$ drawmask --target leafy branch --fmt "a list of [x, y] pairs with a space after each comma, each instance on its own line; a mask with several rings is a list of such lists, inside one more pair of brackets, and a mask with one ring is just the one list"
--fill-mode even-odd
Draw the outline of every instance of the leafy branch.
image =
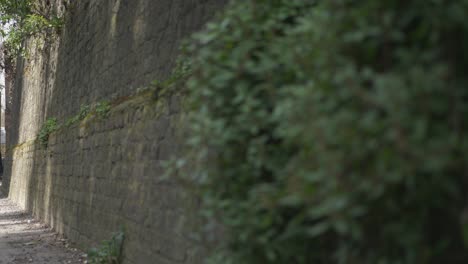
[[18, 55], [25, 55], [24, 44], [24, 40], [30, 37], [38, 36], [50, 32], [56, 32], [60, 30], [63, 25], [63, 17], [50, 10], [46, 7], [40, 6], [38, 0], [0, 0], [0, 34], [5, 44], [8, 55], [14, 57]]

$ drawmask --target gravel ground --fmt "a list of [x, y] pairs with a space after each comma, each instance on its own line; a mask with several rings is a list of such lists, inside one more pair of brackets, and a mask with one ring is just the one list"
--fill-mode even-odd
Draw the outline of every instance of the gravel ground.
[[35, 220], [19, 208], [6, 198], [3, 198], [0, 193], [0, 264], [5, 264], [9, 263], [16, 264], [28, 263], [43, 264], [61, 264], [65, 263], [70, 264], [87, 263], [85, 254], [69, 246], [66, 240], [62, 239], [48, 227]]

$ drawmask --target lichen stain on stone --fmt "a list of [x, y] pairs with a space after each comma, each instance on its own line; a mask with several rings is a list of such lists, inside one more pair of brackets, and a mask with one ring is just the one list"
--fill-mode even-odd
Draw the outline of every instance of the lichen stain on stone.
[[110, 29], [109, 31], [111, 38], [115, 38], [117, 29], [117, 21], [118, 13], [120, 9], [121, 0], [116, 0], [112, 9], [112, 13], [110, 21]]

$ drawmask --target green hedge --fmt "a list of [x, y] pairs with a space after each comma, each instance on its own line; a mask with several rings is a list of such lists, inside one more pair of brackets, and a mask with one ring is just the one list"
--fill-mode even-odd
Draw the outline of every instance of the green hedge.
[[301, 1], [297, 0], [252, 0], [233, 2], [220, 17], [199, 34], [191, 47], [193, 74], [188, 83], [188, 96], [192, 107], [190, 113], [191, 132], [188, 142], [190, 149], [186, 157], [193, 165], [190, 174], [201, 189], [207, 216], [220, 222], [226, 229], [226, 247], [217, 263], [305, 263], [394, 264], [401, 263], [468, 263], [468, 213], [466, 188], [468, 179], [468, 74], [468, 0], [360, 0]]

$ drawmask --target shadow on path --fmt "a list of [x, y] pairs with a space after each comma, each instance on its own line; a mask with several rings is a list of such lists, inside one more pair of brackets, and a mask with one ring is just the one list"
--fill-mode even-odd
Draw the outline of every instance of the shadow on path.
[[65, 240], [60, 238], [48, 227], [35, 220], [29, 215], [15, 205], [0, 193], [0, 264], [21, 264], [25, 263], [42, 264], [60, 264], [67, 263], [71, 264], [86, 263], [85, 255], [78, 250], [70, 248]]

